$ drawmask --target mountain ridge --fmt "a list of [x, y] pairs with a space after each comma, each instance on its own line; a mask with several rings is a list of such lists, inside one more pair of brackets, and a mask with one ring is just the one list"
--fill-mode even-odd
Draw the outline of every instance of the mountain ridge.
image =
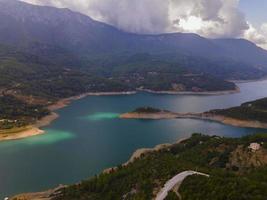
[[[218, 59], [219, 58], [226, 58], [244, 62], [260, 68], [267, 68], [267, 51], [244, 39], [209, 39], [193, 33], [179, 33], [145, 34], [140, 34], [128, 33], [110, 25], [97, 21], [86, 15], [63, 8], [57, 8], [49, 6], [38, 6], [15, 0], [10, 1], [2, 0], [0, 4], [0, 15], [2, 19], [0, 27], [0, 43], [22, 45], [30, 48], [34, 43], [47, 44], [51, 44], [76, 54], [91, 55], [123, 53], [133, 54], [138, 52], [145, 52], [155, 54], [165, 52], [171, 53], [175, 56], [188, 56], [210, 58]], [[246, 52], [242, 49], [248, 49]]]

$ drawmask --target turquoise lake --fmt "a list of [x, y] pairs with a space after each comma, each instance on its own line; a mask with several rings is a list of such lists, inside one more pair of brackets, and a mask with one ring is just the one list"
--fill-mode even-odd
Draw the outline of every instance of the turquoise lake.
[[261, 132], [267, 132], [267, 130], [246, 128], [239, 128], [208, 121], [185, 119], [161, 120], [157, 121], [147, 120], [124, 120], [118, 118], [119, 114], [130, 111], [141, 106], [150, 106], [180, 112], [199, 112], [217, 108], [224, 108], [238, 105], [244, 102], [264, 97], [267, 97], [267, 81], [259, 81], [239, 84], [242, 93], [217, 96], [185, 95], [160, 95], [144, 93], [139, 93], [135, 95], [123, 96], [90, 96], [80, 100], [75, 101], [69, 106], [58, 111], [61, 117], [45, 128], [46, 134], [21, 140], [4, 142], [0, 142], [0, 199], [19, 193], [40, 191], [55, 187], [60, 184], [70, 184], [91, 177], [105, 169], [126, 162], [134, 151], [139, 148], [148, 147], [153, 147], [158, 144], [163, 143], [172, 143], [181, 138], [189, 137], [192, 133], [197, 132], [208, 134], [233, 137], [239, 137], [243, 135]]

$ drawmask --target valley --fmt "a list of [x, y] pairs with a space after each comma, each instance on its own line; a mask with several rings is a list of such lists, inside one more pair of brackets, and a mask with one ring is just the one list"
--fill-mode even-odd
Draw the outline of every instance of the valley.
[[[240, 93], [231, 94], [219, 96], [205, 95], [170, 95], [146, 93], [137, 93], [133, 95], [93, 96], [88, 96], [71, 102], [68, 106], [56, 111], [60, 117], [49, 125], [43, 128], [45, 134], [20, 140], [5, 141], [0, 143], [0, 169], [6, 173], [1, 176], [1, 182], [0, 197], [10, 196], [27, 192], [44, 191], [57, 186], [61, 184], [66, 185], [70, 185], [100, 173], [105, 169], [125, 163], [136, 149], [145, 148], [151, 148], [159, 144], [166, 143], [172, 143], [178, 140], [190, 137], [193, 132], [201, 132], [210, 135], [217, 135], [223, 137], [241, 137], [249, 134], [260, 133], [264, 133], [266, 129], [245, 128], [230, 126], [215, 122], [192, 119], [179, 119], [157, 120], [129, 120], [119, 119], [119, 115], [128, 111], [146, 105], [150, 105], [156, 108], [162, 108], [176, 112], [204, 112], [208, 110], [213, 110], [217, 108], [225, 108], [234, 107], [244, 102], [248, 102], [262, 98], [267, 95], [263, 90], [266, 86], [266, 81], [237, 84], [240, 88]], [[37, 184], [42, 180], [43, 184]], [[195, 103], [199, 106], [194, 107]]]
[[[170, 6], [154, 9], [154, 4], [147, 8], [131, 6], [131, 14], [146, 14], [143, 20], [136, 16], [130, 27], [145, 23], [145, 29], [159, 28], [161, 31], [144, 32], [124, 27], [130, 13], [119, 14], [115, 12], [126, 5], [115, 2], [111, 12], [105, 12], [107, 2], [94, 1], [99, 12], [92, 15], [90, 6], [93, 1], [56, 1], [36, 1], [32, 4], [17, 0], [0, 0], [0, 200], [9, 197], [13, 200], [112, 200], [116, 199], [131, 200], [176, 199], [191, 200], [266, 200], [267, 176], [267, 89], [267, 52], [264, 45], [267, 27], [264, 23], [258, 31], [237, 7], [239, 3], [218, 1], [209, 2], [195, 1], [186, 9], [168, 1]], [[162, 21], [164, 17], [147, 19], [146, 15], [162, 13], [156, 9], [162, 10], [168, 18], [168, 24]], [[185, 14], [176, 19], [177, 10], [170, 14], [173, 6], [179, 8], [179, 12], [185, 10]], [[192, 13], [184, 19], [186, 13]], [[113, 19], [120, 15], [118, 21]], [[77, 9], [82, 5], [82, 10]]]

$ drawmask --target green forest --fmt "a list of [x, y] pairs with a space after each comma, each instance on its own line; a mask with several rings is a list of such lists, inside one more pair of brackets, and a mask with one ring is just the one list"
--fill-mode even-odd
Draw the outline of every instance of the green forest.
[[33, 123], [50, 113], [50, 111], [45, 108], [41, 105], [34, 105], [28, 104], [23, 101], [19, 100], [12, 96], [8, 95], [0, 97], [0, 129], [4, 130], [9, 129], [11, 129], [15, 127], [22, 127]]
[[[226, 138], [215, 136], [208, 136], [200, 134], [193, 134], [192, 137], [182, 142], [152, 153], [147, 153], [126, 166], [121, 165], [114, 169], [109, 173], [103, 173], [92, 178], [75, 185], [70, 186], [58, 192], [58, 195], [54, 196], [55, 200], [79, 200], [83, 199], [102, 200], [127, 199], [132, 200], [151, 200], [164, 184], [168, 180], [180, 172], [187, 170], [196, 170], [210, 175], [210, 178], [205, 177], [193, 176], [186, 179], [180, 187], [179, 192], [182, 198], [188, 200], [266, 200], [267, 192], [267, 134], [252, 135], [237, 139], [233, 138]], [[247, 147], [253, 142], [261, 143], [261, 148], [255, 153]], [[167, 199], [178, 199], [174, 192], [171, 191]]]
[[208, 113], [210, 113], [218, 115], [222, 115], [230, 117], [237, 119], [245, 120], [249, 120], [258, 121], [266, 123], [267, 121], [267, 98], [263, 98], [255, 101], [245, 103], [240, 106], [227, 109], [221, 109], [209, 111]]
[[[125, 55], [118, 57], [114, 55], [86, 58], [55, 51], [55, 56], [53, 57], [52, 51], [47, 55], [22, 51], [10, 46], [0, 45], [0, 108], [2, 112], [0, 118], [0, 129], [9, 129], [15, 127], [19, 127], [34, 123], [39, 116], [44, 116], [47, 105], [51, 104], [60, 99], [77, 95], [88, 92], [117, 92], [134, 91], [138, 88], [159, 91], [163, 90], [172, 91], [194, 91], [199, 92], [204, 91], [231, 90], [235, 89], [235, 84], [225, 81], [220, 77], [215, 77], [211, 75], [198, 72], [187, 66], [186, 61], [178, 60], [167, 60], [163, 58], [147, 54]], [[38, 107], [33, 113], [31, 107]], [[9, 103], [5, 100], [11, 98], [13, 100]]]

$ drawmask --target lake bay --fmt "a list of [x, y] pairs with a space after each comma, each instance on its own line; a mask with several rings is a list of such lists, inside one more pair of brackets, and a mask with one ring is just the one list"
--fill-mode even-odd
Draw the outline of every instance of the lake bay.
[[187, 119], [179, 119], [152, 121], [153, 120], [124, 120], [118, 118], [119, 114], [133, 110], [138, 107], [143, 106], [150, 106], [177, 112], [200, 112], [218, 108], [225, 108], [239, 105], [244, 102], [261, 98], [267, 96], [267, 81], [258, 81], [238, 84], [241, 90], [241, 93], [218, 96], [186, 95], [162, 95], [143, 93], [126, 96], [89, 96], [83, 99], [75, 101], [69, 106], [57, 111], [61, 117], [45, 128], [46, 134], [21, 140], [2, 142], [0, 144], [0, 199], [12, 195], [23, 192], [33, 192], [40, 191], [55, 187], [59, 184], [70, 184], [93, 176], [105, 169], [126, 162], [134, 151], [139, 148], [148, 147], [153, 147], [158, 144], [165, 143], [172, 143], [182, 138], [188, 137], [195, 132], [199, 132], [212, 135], [216, 135], [232, 137], [238, 137], [243, 135], [267, 131], [262, 129], [240, 128], [207, 121]]

